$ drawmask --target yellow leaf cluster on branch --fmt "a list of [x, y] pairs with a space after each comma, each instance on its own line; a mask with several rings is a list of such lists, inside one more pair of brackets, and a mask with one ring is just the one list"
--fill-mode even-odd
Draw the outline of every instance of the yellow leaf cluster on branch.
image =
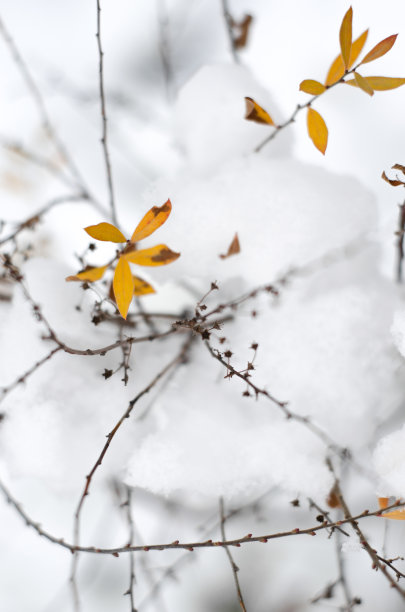
[[[305, 79], [300, 84], [299, 89], [304, 92], [313, 96], [306, 104], [299, 104], [289, 119], [281, 124], [276, 124], [268, 112], [250, 97], [246, 97], [246, 110], [245, 119], [276, 128], [254, 151], [258, 152], [268, 142], [273, 139], [277, 132], [294, 122], [297, 113], [307, 107], [307, 124], [308, 134], [314, 145], [321, 153], [325, 154], [328, 140], [328, 129], [322, 116], [311, 107], [314, 101], [328, 90], [337, 85], [343, 83], [357, 87], [370, 96], [373, 96], [375, 91], [384, 91], [394, 89], [405, 84], [405, 78], [400, 77], [364, 76], [358, 72], [358, 68], [383, 56], [392, 48], [397, 38], [397, 34], [391, 35], [381, 41], [372, 48], [358, 64], [356, 64], [367, 40], [368, 30], [364, 31], [356, 40], [352, 41], [352, 31], [353, 11], [351, 6], [344, 16], [339, 30], [340, 53], [333, 61], [328, 71], [325, 83], [312, 79]], [[347, 79], [347, 75], [353, 75], [353, 79]]]
[[103, 267], [90, 267], [72, 276], [66, 277], [67, 281], [93, 282], [101, 279], [109, 267], [118, 259], [114, 274], [112, 286], [114, 298], [121, 316], [126, 319], [129, 307], [133, 297], [156, 292], [149, 283], [141, 278], [133, 275], [129, 264], [131, 263], [143, 266], [159, 266], [168, 264], [176, 260], [181, 254], [173, 251], [163, 243], [147, 249], [137, 250], [136, 246], [139, 241], [149, 236], [165, 223], [172, 209], [171, 201], [167, 200], [161, 207], [152, 207], [145, 215], [135, 229], [130, 239], [128, 241], [120, 230], [112, 224], [105, 222], [83, 228], [91, 237], [97, 240], [121, 244], [125, 243], [125, 247], [120, 251], [113, 261]]

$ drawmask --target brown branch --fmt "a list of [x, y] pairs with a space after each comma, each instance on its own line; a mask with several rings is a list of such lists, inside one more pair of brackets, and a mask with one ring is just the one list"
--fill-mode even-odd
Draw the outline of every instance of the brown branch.
[[58, 134], [52, 122], [41, 93], [19, 50], [1, 18], [0, 19], [0, 34], [3, 38], [8, 48], [13, 59], [23, 78], [37, 108], [43, 128], [48, 137], [53, 143], [57, 151], [61, 158], [68, 167], [76, 184], [83, 192], [89, 201], [99, 209], [105, 210], [88, 188], [82, 175], [64, 143]]
[[41, 359], [35, 363], [26, 372], [21, 375], [12, 383], [6, 386], [0, 388], [0, 402], [14, 389], [19, 385], [25, 383], [28, 378], [45, 363], [53, 357], [53, 355], [60, 351], [61, 347], [57, 346], [57, 347], [53, 349]]
[[[107, 436], [107, 440], [102, 449], [96, 461], [85, 479], [85, 485], [77, 506], [74, 516], [74, 532], [75, 552], [80, 550], [78, 545], [80, 536], [80, 524], [81, 514], [86, 497], [89, 495], [91, 482], [96, 471], [100, 467], [114, 437], [124, 421], [130, 417], [134, 407], [143, 396], [149, 393], [154, 386], [176, 365], [183, 363], [193, 340], [191, 333], [183, 344], [178, 354], [151, 380], [149, 384], [130, 401], [127, 409]], [[77, 556], [76, 553], [73, 560], [71, 576], [73, 580], [76, 573], [77, 563]]]
[[404, 254], [404, 243], [405, 221], [405, 202], [399, 205], [399, 212], [397, 236], [397, 270], [396, 279], [398, 283], [402, 283], [402, 273]]
[[116, 210], [114, 193], [112, 175], [108, 145], [107, 118], [104, 88], [103, 60], [104, 54], [102, 49], [101, 36], [101, 9], [100, 0], [96, 0], [97, 4], [97, 32], [96, 34], [99, 58], [99, 89], [102, 125], [102, 136], [101, 140], [104, 158], [109, 195], [109, 202], [111, 210], [111, 217], [114, 224], [118, 225]]
[[[357, 515], [331, 523], [327, 521], [306, 529], [300, 529], [296, 528], [288, 531], [255, 536], [249, 534], [241, 538], [230, 540], [215, 541], [211, 540], [191, 542], [181, 542], [177, 540], [170, 543], [130, 546], [125, 546], [110, 548], [101, 548], [93, 546], [77, 546], [44, 530], [40, 524], [32, 520], [22, 508], [21, 504], [13, 497], [4, 484], [0, 480], [0, 488], [8, 503], [12, 506], [27, 525], [35, 530], [37, 534], [49, 541], [66, 549], [73, 553], [78, 552], [93, 554], [103, 554], [117, 556], [122, 553], [173, 550], [185, 550], [192, 551], [199, 548], [216, 548], [226, 546], [240, 546], [251, 543], [265, 543], [270, 540], [306, 535], [314, 536], [318, 532], [343, 525], [367, 518], [384, 516], [380, 508], [370, 513], [367, 509]], [[396, 502], [384, 509], [384, 512], [405, 506], [405, 502]]]
[[287, 408], [288, 403], [278, 399], [266, 390], [259, 387], [250, 380], [250, 374], [247, 372], [241, 373], [232, 366], [227, 358], [226, 352], [222, 353], [217, 349], [213, 348], [210, 344], [208, 340], [205, 340], [205, 344], [210, 354], [225, 367], [228, 372], [227, 377], [231, 378], [234, 376], [244, 381], [249, 388], [253, 390], [255, 397], [263, 396], [279, 408], [287, 419], [291, 419], [302, 424], [322, 441], [326, 444], [328, 448], [343, 458], [348, 458], [347, 450], [336, 444], [324, 430], [310, 420], [309, 417], [303, 416], [293, 412]]
[[222, 9], [227, 31], [230, 45], [230, 49], [232, 57], [235, 63], [240, 64], [239, 58], [237, 53], [237, 49], [233, 32], [233, 19], [229, 9], [227, 0], [222, 0]]
[[[135, 557], [132, 552], [129, 556], [129, 572], [130, 576], [129, 581], [129, 586], [127, 590], [124, 594], [129, 596], [130, 604], [130, 612], [137, 612], [135, 605], [134, 590], [135, 580]], [[125, 487], [127, 494], [127, 501], [125, 502], [127, 519], [129, 530], [129, 537], [128, 541], [129, 545], [133, 545], [134, 535], [134, 527], [132, 515], [132, 491], [130, 487]]]
[[349, 522], [353, 528], [359, 539], [360, 543], [372, 560], [372, 568], [380, 570], [393, 588], [397, 591], [402, 598], [405, 599], [405, 590], [396, 582], [387, 569], [386, 562], [381, 560], [375, 549], [373, 549], [358, 524], [357, 517], [352, 516], [345, 499], [343, 496], [339, 481], [334, 471], [333, 466], [329, 459], [327, 462], [329, 468], [334, 475], [335, 479], [335, 490], [341, 506], [343, 510], [345, 518], [345, 522]]
[[[238, 574], [239, 570], [238, 566], [235, 563], [232, 555], [227, 546], [224, 547], [231, 567], [233, 576], [239, 604], [243, 612], [247, 612], [243, 597], [240, 586]], [[220, 514], [220, 519], [221, 535], [222, 541], [226, 541], [225, 526], [226, 519], [225, 515], [223, 498], [221, 497], [219, 502]]]
[[55, 207], [61, 204], [86, 200], [88, 199], [86, 193], [79, 193], [70, 195], [60, 196], [53, 199], [46, 204], [29, 217], [23, 221], [18, 223], [17, 228], [10, 234], [0, 240], [0, 246], [10, 241], [15, 239], [20, 232], [26, 229], [33, 229], [37, 223], [41, 220], [42, 217]]
[[[320, 94], [315, 95], [309, 99], [309, 101], [304, 104], [298, 104], [288, 120], [282, 123], [274, 126], [273, 132], [260, 143], [254, 150], [255, 154], [256, 153], [260, 152], [264, 146], [274, 139], [278, 134], [281, 131], [290, 125], [295, 122], [297, 116], [302, 110], [310, 107], [324, 92]], [[357, 64], [356, 66], [346, 71], [344, 75], [337, 81], [330, 85], [326, 85], [326, 90], [330, 90], [339, 84], [345, 82], [345, 78], [356, 71], [360, 64]]]
[[59, 154], [68, 166], [72, 174], [80, 187], [84, 184], [83, 179], [75, 163], [69, 153], [65, 145], [58, 135], [53, 125], [49, 115], [43, 98], [39, 89], [11, 35], [6, 28], [2, 19], [0, 17], [0, 33], [9, 49], [14, 61], [26, 83], [27, 87], [30, 92], [37, 107], [43, 127], [48, 137], [54, 144]]

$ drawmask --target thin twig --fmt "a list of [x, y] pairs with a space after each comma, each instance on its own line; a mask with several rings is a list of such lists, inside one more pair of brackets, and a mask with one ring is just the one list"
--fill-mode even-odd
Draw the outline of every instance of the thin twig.
[[[243, 612], [247, 612], [240, 586], [238, 574], [239, 570], [238, 566], [235, 563], [229, 548], [226, 545], [224, 548], [231, 566], [233, 576], [239, 604]], [[223, 498], [221, 496], [219, 503], [220, 515], [220, 519], [221, 535], [222, 541], [226, 541], [225, 526], [226, 519], [225, 515]]]
[[[80, 528], [81, 513], [83, 508], [84, 503], [90, 491], [90, 487], [94, 474], [101, 465], [105, 456], [114, 437], [124, 421], [130, 417], [134, 407], [143, 396], [149, 393], [152, 388], [176, 365], [183, 362], [192, 343], [193, 337], [191, 333], [183, 344], [178, 354], [151, 380], [149, 384], [130, 401], [127, 409], [117, 422], [111, 431], [107, 434], [107, 440], [102, 449], [96, 461], [85, 479], [85, 484], [74, 515], [74, 534], [75, 550], [79, 550]], [[72, 565], [71, 574], [71, 579], [74, 580], [77, 569], [77, 554], [75, 553]]]
[[396, 279], [398, 283], [402, 283], [402, 273], [404, 254], [404, 244], [405, 222], [405, 202], [399, 205], [399, 217], [398, 221], [397, 242], [397, 270]]
[[372, 567], [381, 571], [390, 584], [399, 594], [405, 600], [405, 590], [396, 582], [387, 569], [386, 562], [381, 561], [375, 549], [373, 549], [358, 524], [357, 518], [352, 516], [347, 504], [343, 496], [339, 481], [334, 471], [333, 466], [330, 460], [327, 461], [328, 465], [335, 478], [335, 487], [336, 493], [345, 516], [345, 521], [348, 521], [352, 526], [359, 539], [362, 546], [372, 560]]
[[[130, 604], [130, 612], [138, 612], [135, 606], [134, 591], [134, 587], [136, 579], [135, 576], [135, 556], [132, 552], [129, 556], [129, 572], [130, 576], [129, 581], [129, 586], [127, 590], [124, 594], [129, 596]], [[125, 488], [127, 493], [127, 501], [125, 502], [127, 519], [129, 530], [129, 539], [128, 541], [129, 545], [133, 545], [134, 535], [134, 527], [132, 515], [132, 491], [130, 487], [126, 486]]]
[[157, 5], [159, 32], [159, 52], [162, 64], [166, 95], [169, 102], [171, 101], [173, 96], [172, 92], [173, 72], [171, 62], [171, 58], [169, 34], [169, 23], [167, 7], [165, 1], [166, 0], [156, 0]]
[[79, 186], [84, 186], [84, 181], [73, 159], [70, 155], [65, 145], [62, 141], [53, 125], [49, 115], [42, 95], [30, 71], [14, 41], [7, 29], [2, 19], [0, 17], [0, 33], [7, 45], [16, 65], [19, 69], [34, 100], [38, 110], [44, 130], [49, 138], [54, 144], [59, 154], [68, 166], [72, 174], [76, 180]]
[[32, 229], [40, 220], [43, 216], [55, 207], [61, 204], [86, 200], [88, 199], [86, 193], [80, 193], [78, 194], [74, 194], [56, 197], [39, 209], [33, 214], [22, 222], [18, 223], [17, 228], [10, 234], [0, 240], [0, 246], [11, 240], [14, 240], [20, 232], [26, 229]]
[[237, 53], [233, 31], [233, 19], [229, 9], [227, 0], [222, 0], [222, 9], [227, 31], [228, 35], [231, 54], [233, 59], [235, 63], [239, 64], [239, 58]]
[[[331, 523], [325, 522], [306, 529], [295, 528], [288, 531], [255, 536], [248, 534], [244, 537], [231, 540], [215, 541], [211, 540], [191, 542], [181, 542], [177, 540], [169, 543], [130, 546], [126, 545], [112, 548], [103, 548], [92, 546], [77, 546], [44, 530], [40, 524], [32, 520], [22, 508], [21, 504], [13, 497], [4, 484], [0, 480], [0, 489], [8, 502], [16, 511], [28, 527], [33, 528], [41, 537], [72, 552], [80, 552], [92, 554], [101, 554], [117, 556], [122, 553], [173, 550], [185, 550], [192, 551], [199, 548], [216, 548], [224, 546], [240, 546], [251, 543], [265, 543], [270, 540], [306, 535], [313, 536], [318, 532], [371, 517], [382, 517], [383, 513], [380, 508], [372, 512], [366, 510], [357, 515]], [[383, 510], [397, 509], [405, 506], [405, 502], [396, 502]]]
[[35, 372], [45, 363], [53, 357], [53, 355], [60, 351], [61, 347], [57, 346], [48, 353], [41, 359], [35, 363], [25, 372], [21, 375], [12, 383], [6, 386], [0, 388], [0, 402], [14, 389], [19, 385], [25, 383], [28, 378]]
[[118, 225], [116, 210], [112, 174], [108, 144], [107, 119], [104, 86], [103, 61], [104, 53], [102, 49], [101, 36], [101, 11], [100, 0], [96, 0], [97, 4], [97, 32], [96, 34], [99, 58], [99, 85], [100, 103], [102, 123], [102, 136], [101, 141], [103, 150], [106, 173], [109, 195], [109, 202], [111, 210], [111, 217], [114, 224]]
[[[295, 122], [297, 116], [303, 109], [310, 108], [314, 101], [315, 101], [323, 94], [318, 94], [311, 97], [306, 103], [297, 105], [294, 111], [291, 115], [289, 119], [282, 123], [274, 126], [273, 132], [260, 143], [254, 150], [255, 154], [256, 153], [260, 152], [264, 146], [274, 139], [278, 134], [281, 131], [290, 125]], [[325, 86], [326, 90], [330, 90], [339, 84], [345, 82], [345, 78], [356, 71], [360, 64], [357, 65], [350, 69], [351, 70], [346, 70], [345, 74], [337, 81], [330, 85]]]

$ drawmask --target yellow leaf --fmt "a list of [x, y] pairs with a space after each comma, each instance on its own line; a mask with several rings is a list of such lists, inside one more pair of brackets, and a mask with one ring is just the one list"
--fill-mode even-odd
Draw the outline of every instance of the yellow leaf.
[[[325, 83], [326, 86], [330, 86], [340, 80], [344, 76], [345, 70], [341, 54], [339, 54], [335, 59], [332, 64], [329, 70]], [[367, 39], [368, 34], [368, 30], [366, 30], [353, 42], [350, 55], [350, 59], [348, 68], [350, 69], [357, 59], [361, 52]]]
[[312, 108], [308, 108], [307, 121], [308, 134], [316, 147], [324, 155], [327, 147], [328, 135], [328, 130], [324, 120], [320, 114]]
[[164, 223], [170, 214], [172, 207], [169, 199], [160, 207], [153, 206], [145, 215], [136, 228], [131, 238], [131, 242], [134, 243], [143, 239], [150, 235]]
[[246, 110], [245, 119], [253, 121], [257, 123], [270, 125], [275, 126], [274, 122], [270, 115], [250, 97], [245, 97], [246, 106]]
[[123, 256], [119, 260], [115, 270], [113, 282], [113, 287], [116, 303], [121, 316], [126, 319], [128, 311], [134, 292], [134, 280], [128, 263]]
[[148, 266], [159, 266], [168, 264], [177, 259], [180, 255], [180, 253], [173, 252], [165, 244], [161, 244], [154, 247], [131, 252], [125, 255], [125, 260], [139, 265]]
[[352, 43], [352, 22], [353, 12], [351, 6], [343, 18], [339, 34], [341, 53], [343, 61], [344, 68], [348, 69], [350, 58], [351, 49]]
[[108, 241], [116, 243], [122, 243], [127, 241], [125, 237], [118, 228], [113, 225], [109, 223], [104, 222], [96, 225], [89, 226], [83, 229], [93, 238], [100, 241]]
[[354, 72], [355, 79], [359, 88], [360, 88], [366, 93], [371, 96], [375, 95], [374, 94], [374, 91], [367, 81], [363, 76], [356, 72]]
[[226, 254], [221, 254], [218, 256], [222, 259], [225, 259], [233, 255], [240, 253], [240, 245], [238, 235], [236, 232], [235, 235], [232, 241], [229, 246]]
[[361, 64], [368, 63], [377, 59], [381, 57], [387, 53], [391, 49], [395, 42], [398, 35], [392, 35], [381, 41], [367, 54], [361, 62]]
[[107, 265], [102, 267], [91, 267], [73, 276], [69, 276], [64, 280], [69, 281], [93, 282], [99, 280], [103, 277], [103, 276], [108, 267]]
[[300, 90], [305, 92], [306, 93], [314, 95], [319, 95], [326, 91], [326, 87], [318, 81], [310, 79], [306, 79], [301, 82], [299, 88]]
[[[364, 78], [370, 86], [374, 91], [384, 91], [394, 89], [399, 87], [405, 84], [405, 78], [384, 77], [380, 76], [368, 76]], [[357, 83], [355, 79], [351, 79], [345, 82], [349, 85], [357, 87]]]
[[137, 276], [133, 276], [134, 284], [134, 294], [135, 296], [139, 296], [149, 294], [156, 293], [155, 289], [146, 281]]
[[[384, 518], [388, 518], [396, 520], [405, 520], [405, 508], [400, 508], [402, 509], [394, 510], [380, 515]], [[378, 498], [378, 502], [381, 509], [385, 509], [388, 506], [389, 502], [389, 498], [383, 497], [385, 498]]]

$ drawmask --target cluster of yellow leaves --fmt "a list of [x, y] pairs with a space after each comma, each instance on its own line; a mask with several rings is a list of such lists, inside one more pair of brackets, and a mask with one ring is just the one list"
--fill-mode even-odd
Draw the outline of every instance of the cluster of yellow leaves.
[[[384, 518], [388, 518], [396, 520], [405, 520], [405, 508], [400, 508], [402, 509], [395, 510], [381, 514]], [[379, 507], [383, 510], [384, 509], [389, 505], [389, 498], [378, 498]]]
[[[306, 79], [301, 82], [299, 89], [304, 92], [313, 96], [311, 100], [297, 109], [307, 108], [307, 127], [309, 136], [317, 149], [325, 155], [328, 139], [328, 129], [322, 116], [310, 106], [313, 102], [330, 88], [340, 83], [344, 83], [359, 88], [370, 96], [374, 95], [374, 91], [384, 91], [394, 89], [405, 84], [405, 78], [395, 78], [379, 76], [363, 76], [356, 70], [361, 66], [376, 60], [386, 54], [392, 48], [398, 35], [391, 35], [374, 46], [356, 66], [354, 65], [364, 47], [368, 34], [368, 30], [364, 31], [356, 40], [352, 41], [352, 26], [353, 12], [351, 6], [342, 20], [339, 34], [340, 48], [340, 53], [332, 63], [324, 83], [311, 79]], [[246, 98], [246, 113], [245, 118], [256, 122], [269, 125], [279, 129], [285, 125], [276, 125], [270, 115], [251, 98]], [[350, 74], [354, 75], [352, 79], [345, 79]]]
[[181, 254], [172, 251], [166, 245], [162, 244], [149, 248], [137, 250], [137, 243], [150, 235], [162, 225], [167, 220], [172, 208], [170, 199], [160, 207], [152, 207], [142, 219], [135, 229], [130, 239], [128, 241], [120, 230], [112, 224], [104, 222], [84, 228], [87, 233], [93, 238], [100, 241], [106, 241], [119, 244], [125, 243], [125, 246], [110, 263], [101, 267], [90, 267], [73, 276], [66, 277], [67, 281], [93, 282], [101, 279], [109, 267], [118, 259], [115, 269], [112, 286], [112, 292], [120, 314], [125, 320], [133, 297], [156, 292], [148, 282], [137, 276], [133, 275], [129, 264], [131, 263], [143, 266], [159, 266], [168, 264], [176, 260]]

